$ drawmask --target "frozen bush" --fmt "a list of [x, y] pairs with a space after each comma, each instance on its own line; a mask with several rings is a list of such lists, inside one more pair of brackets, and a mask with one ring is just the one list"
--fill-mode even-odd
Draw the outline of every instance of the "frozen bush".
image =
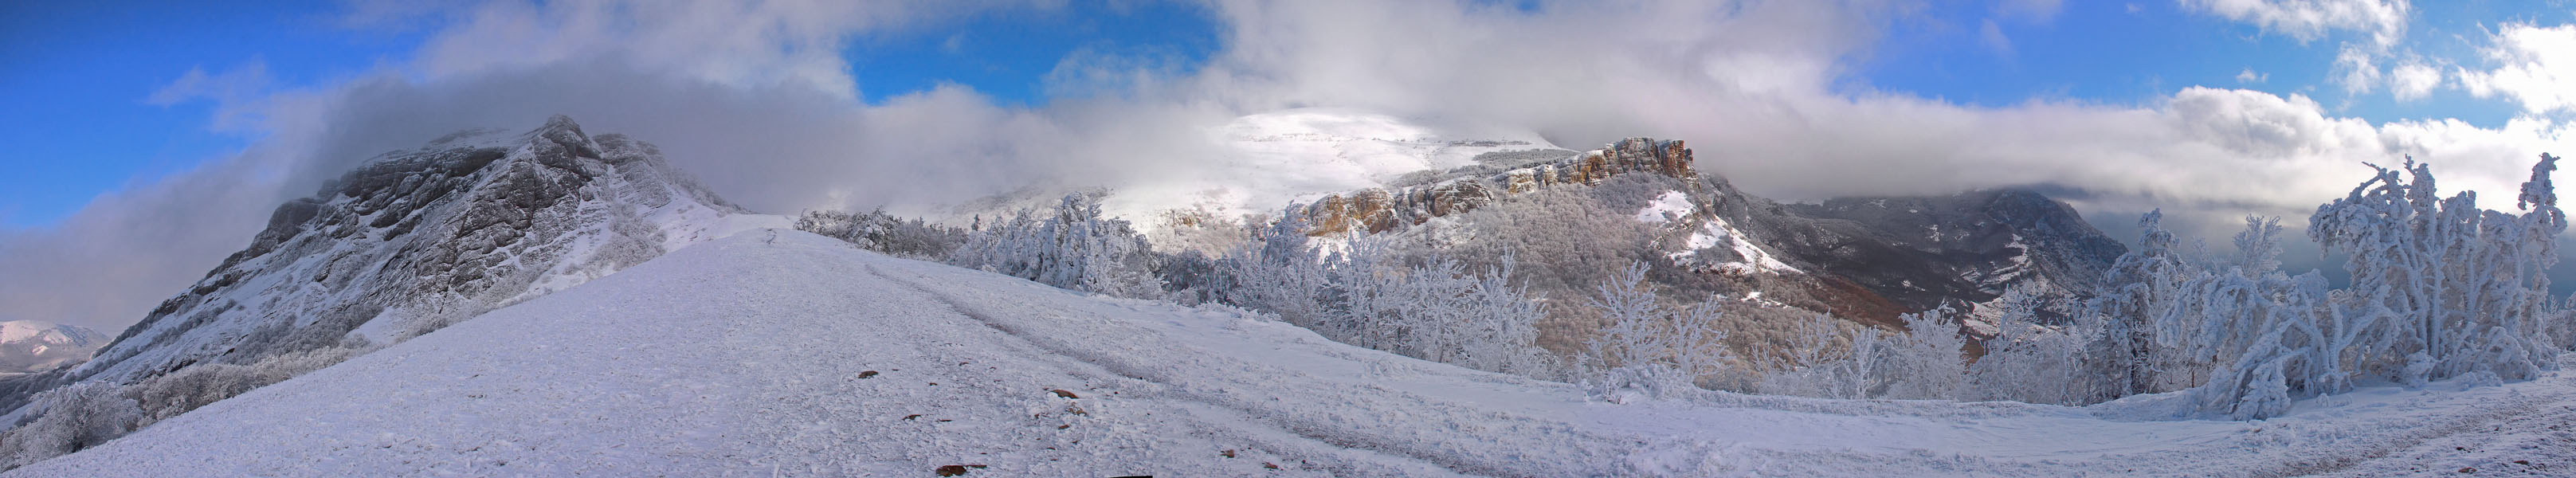
[[1609, 325], [1584, 345], [1582, 364], [1609, 380], [1609, 375], [1622, 369], [1632, 369], [1628, 373], [1662, 367], [1692, 383], [1718, 375], [1732, 358], [1723, 343], [1727, 334], [1716, 324], [1722, 316], [1716, 304], [1707, 302], [1677, 313], [1664, 310], [1644, 280], [1649, 266], [1641, 262], [1633, 262], [1616, 276], [1601, 283], [1587, 306], [1600, 312]]
[[944, 259], [968, 239], [966, 231], [927, 223], [921, 219], [900, 219], [880, 209], [864, 213], [848, 213], [836, 211], [809, 211], [795, 223], [797, 229], [850, 242], [862, 248], [897, 256], [924, 259]]
[[996, 224], [982, 225], [948, 256], [948, 262], [961, 267], [990, 270], [1035, 281], [1060, 288], [1132, 298], [1161, 298], [1163, 286], [1153, 273], [1156, 256], [1126, 220], [1103, 218], [1095, 198], [1081, 193], [1065, 196], [1049, 215], [1026, 210]]
[[1985, 342], [1986, 354], [1969, 367], [1969, 390], [1981, 399], [2010, 400], [2034, 403], [2069, 405], [2089, 404], [2111, 398], [2112, 391], [2103, 384], [2105, 378], [2086, 373], [2087, 363], [2100, 358], [2087, 354], [2088, 346], [2101, 336], [2103, 328], [2089, 319], [2054, 327], [2039, 323], [2039, 311], [2049, 308], [2040, 296], [2022, 287], [2013, 287], [1994, 302], [2000, 307], [1996, 336]]
[[0, 451], [6, 451], [7, 467], [12, 468], [101, 445], [135, 429], [143, 416], [135, 401], [126, 395], [121, 387], [103, 382], [81, 382], [45, 392], [35, 397], [30, 413], [38, 416], [35, 420], [0, 436]]
[[1561, 375], [1554, 359], [1535, 346], [1537, 322], [1546, 316], [1525, 288], [1509, 284], [1517, 261], [1506, 253], [1491, 268], [1471, 269], [1458, 260], [1434, 256], [1409, 266], [1388, 254], [1383, 239], [1355, 235], [1342, 242], [1339, 252], [1318, 256], [1304, 230], [1304, 219], [1293, 206], [1275, 223], [1254, 233], [1254, 238], [1216, 262], [1210, 284], [1221, 290], [1209, 295], [1239, 307], [1276, 314], [1285, 321], [1344, 343], [1478, 369], [1551, 379]]
[[374, 349], [360, 341], [350, 346], [329, 347], [274, 355], [250, 364], [202, 363], [126, 386], [94, 381], [79, 382], [38, 394], [26, 412], [34, 420], [0, 435], [0, 469], [12, 468], [94, 447], [135, 430], [219, 401], [338, 363]]

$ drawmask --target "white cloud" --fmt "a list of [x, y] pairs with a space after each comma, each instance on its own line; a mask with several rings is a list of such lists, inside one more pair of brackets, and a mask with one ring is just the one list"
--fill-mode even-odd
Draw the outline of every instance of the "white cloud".
[[2180, 0], [2184, 8], [2211, 14], [2254, 25], [2266, 32], [2293, 37], [2303, 42], [2316, 40], [2335, 30], [2348, 30], [2369, 34], [2374, 44], [2384, 47], [2395, 43], [2403, 37], [2411, 11], [2409, 0]]
[[202, 66], [192, 68], [179, 78], [153, 92], [145, 99], [146, 103], [159, 106], [168, 106], [201, 99], [215, 102], [215, 114], [211, 126], [218, 130], [235, 131], [248, 129], [259, 120], [256, 116], [262, 108], [259, 104], [273, 85], [264, 60], [254, 58], [244, 64], [220, 73], [209, 74]]
[[2245, 67], [2239, 74], [2235, 76], [2236, 81], [2242, 84], [2264, 83], [2268, 78], [2268, 73], [2259, 73], [2253, 70], [2249, 67]]
[[2456, 74], [2460, 82], [2471, 94], [2483, 98], [2502, 96], [2514, 99], [2528, 113], [2544, 113], [2576, 111], [2576, 25], [2542, 27], [2526, 24], [2508, 24], [2489, 38], [2490, 45], [2481, 49], [2481, 55], [2492, 67], [2488, 69], [2459, 69]]
[[2010, 56], [2014, 49], [2012, 43], [1993, 20], [1985, 20], [1982, 25], [1980, 31], [1980, 41], [1985, 47], [1999, 55]]
[[2369, 93], [2382, 81], [2382, 72], [2374, 63], [2374, 54], [2353, 45], [2348, 45], [2340, 50], [2334, 62], [2333, 71], [2333, 79], [2347, 94], [2354, 95]]
[[2403, 63], [2390, 72], [2391, 92], [2398, 101], [2410, 101], [2424, 98], [2442, 83], [2442, 74], [2438, 69], [2419, 61], [2409, 61]]
[[1, 313], [13, 319], [35, 319], [90, 326], [112, 334], [142, 317], [150, 308], [196, 281], [227, 255], [249, 244], [275, 206], [276, 165], [268, 151], [253, 150], [237, 160], [212, 165], [102, 195], [60, 223], [43, 229], [0, 231], [0, 292]]
[[426, 41], [409, 66], [428, 75], [455, 75], [608, 56], [623, 57], [639, 70], [740, 87], [787, 85], [845, 96], [856, 95], [860, 87], [839, 51], [861, 34], [916, 29], [980, 12], [1061, 8], [1063, 0], [1014, 0], [994, 2], [781, 0], [660, 2], [656, 1], [580, 0], [533, 3], [521, 0], [495, 0], [465, 8], [414, 10], [399, 15], [359, 11], [351, 22], [367, 26], [388, 22], [416, 22], [428, 17], [450, 24]]

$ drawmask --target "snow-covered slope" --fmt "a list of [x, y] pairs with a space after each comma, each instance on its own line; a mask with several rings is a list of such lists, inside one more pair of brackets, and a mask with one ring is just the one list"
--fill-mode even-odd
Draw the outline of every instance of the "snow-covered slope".
[[109, 336], [84, 327], [29, 320], [0, 321], [0, 374], [47, 371], [89, 359], [94, 351], [107, 344]]
[[[2376, 476], [2435, 466], [2546, 476], [2576, 470], [2562, 427], [2520, 426], [2521, 416], [2566, 416], [2576, 385], [2564, 376], [2469, 390], [2441, 382], [2422, 390], [2375, 389], [2304, 403], [2285, 417], [2259, 422], [2163, 421], [2173, 396], [2143, 396], [2086, 408], [1997, 403], [1846, 401], [1705, 393], [1623, 405], [1588, 401], [1577, 387], [1462, 369], [1339, 344], [1299, 328], [1229, 312], [1084, 296], [998, 275], [879, 255], [804, 232], [744, 234], [693, 246], [575, 288], [502, 309], [369, 355], [203, 408], [96, 448], [15, 470], [7, 476], [559, 476], [928, 476], [949, 465], [969, 476], [2029, 476], [2112, 475], [2265, 476], [2330, 471]], [[2432, 453], [2456, 441], [2476, 454]]]
[[263, 233], [196, 284], [160, 305], [88, 362], [55, 375], [13, 381], [0, 405], [13, 407], [29, 393], [81, 379], [128, 383], [200, 363], [248, 363], [266, 356], [337, 345], [360, 337], [382, 344], [511, 303], [568, 288], [681, 247], [744, 228], [783, 224], [783, 218], [763, 222], [717, 197], [666, 164], [654, 146], [617, 135], [590, 136], [569, 118], [558, 116], [523, 135], [480, 129], [443, 137], [418, 149], [383, 154], [325, 186], [318, 195], [280, 205]]

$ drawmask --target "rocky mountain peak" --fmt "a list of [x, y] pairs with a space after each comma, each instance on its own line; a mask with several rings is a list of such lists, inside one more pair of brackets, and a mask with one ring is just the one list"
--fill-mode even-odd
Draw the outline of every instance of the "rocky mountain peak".
[[[161, 304], [86, 363], [62, 373], [53, 384], [93, 378], [123, 382], [167, 373], [199, 363], [248, 363], [269, 356], [357, 341], [383, 342], [405, 338], [508, 304], [567, 288], [722, 233], [724, 217], [746, 213], [668, 165], [653, 146], [618, 135], [591, 136], [569, 117], [559, 115], [515, 136], [496, 130], [467, 130], [431, 141], [421, 148], [383, 154], [329, 182], [314, 196], [281, 204], [249, 247], [234, 254], [194, 286]], [[50, 385], [22, 385], [11, 387], [27, 393]]]

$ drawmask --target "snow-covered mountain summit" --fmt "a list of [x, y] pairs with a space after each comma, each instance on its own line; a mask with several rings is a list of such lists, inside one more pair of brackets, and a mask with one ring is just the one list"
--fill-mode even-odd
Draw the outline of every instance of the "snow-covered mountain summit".
[[728, 218], [747, 214], [666, 164], [655, 146], [617, 135], [590, 135], [570, 119], [559, 115], [520, 135], [480, 129], [439, 138], [418, 149], [385, 153], [329, 183], [316, 195], [278, 206], [267, 228], [192, 287], [163, 303], [86, 363], [65, 372], [11, 384], [16, 393], [3, 399], [12, 407], [32, 391], [85, 379], [126, 383], [203, 363], [248, 363], [264, 357], [365, 340], [381, 343], [417, 334], [515, 302], [561, 290], [727, 232]]
[[0, 373], [40, 372], [87, 360], [93, 352], [108, 342], [109, 336], [88, 328], [72, 325], [29, 320], [0, 321]]
[[[1241, 116], [1203, 132], [1219, 149], [1189, 170], [1152, 177], [1112, 188], [1100, 202], [1106, 215], [1130, 220], [1150, 235], [1160, 232], [1173, 212], [1207, 218], [1237, 218], [1247, 214], [1274, 214], [1291, 202], [1311, 202], [1327, 194], [1386, 186], [1419, 171], [1440, 171], [1479, 164], [1480, 159], [1531, 151], [1547, 151], [1550, 158], [1572, 155], [1531, 132], [1513, 131], [1458, 134], [1395, 116], [1343, 108], [1301, 108]], [[1056, 197], [1037, 194], [1032, 200], [1051, 201]]]

